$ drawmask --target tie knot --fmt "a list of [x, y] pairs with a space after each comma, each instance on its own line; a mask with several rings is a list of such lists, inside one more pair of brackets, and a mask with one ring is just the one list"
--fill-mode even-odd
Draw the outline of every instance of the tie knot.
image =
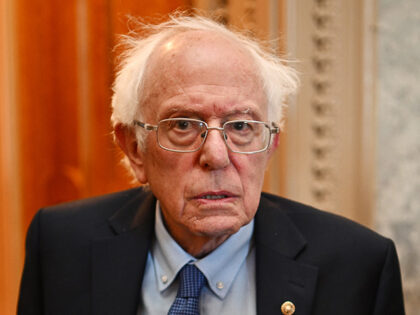
[[197, 298], [200, 296], [201, 290], [204, 285], [206, 281], [205, 277], [202, 273], [195, 265], [187, 264], [181, 269], [180, 274], [180, 281], [179, 285], [180, 285], [177, 295], [177, 297], [187, 298], [190, 297]]

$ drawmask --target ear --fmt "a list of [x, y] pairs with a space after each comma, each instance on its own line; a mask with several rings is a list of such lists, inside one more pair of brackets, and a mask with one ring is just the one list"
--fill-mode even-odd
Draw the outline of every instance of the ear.
[[279, 144], [279, 133], [278, 133], [276, 134], [275, 134], [272, 140], [272, 142], [268, 150], [269, 160], [273, 154], [276, 150]]
[[132, 128], [122, 124], [117, 124], [114, 128], [114, 132], [116, 140], [119, 146], [125, 154], [129, 161], [132, 169], [138, 181], [143, 184], [147, 184], [147, 178], [144, 165], [144, 153], [139, 145], [135, 132]]

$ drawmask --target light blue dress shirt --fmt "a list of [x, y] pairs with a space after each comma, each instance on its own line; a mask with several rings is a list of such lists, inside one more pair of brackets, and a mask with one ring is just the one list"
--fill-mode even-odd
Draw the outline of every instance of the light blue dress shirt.
[[255, 254], [255, 250], [252, 238], [254, 221], [243, 227], [208, 255], [198, 260], [183, 250], [170, 235], [164, 226], [158, 202], [156, 207], [155, 238], [151, 250], [148, 255], [141, 291], [141, 302], [137, 314], [148, 315], [166, 314], [174, 301], [178, 290], [178, 283], [177, 274], [186, 263], [192, 262], [205, 276], [208, 284], [203, 288], [200, 298], [200, 315], [206, 315], [215, 314], [219, 315], [230, 314], [236, 314], [247, 315], [256, 314]]

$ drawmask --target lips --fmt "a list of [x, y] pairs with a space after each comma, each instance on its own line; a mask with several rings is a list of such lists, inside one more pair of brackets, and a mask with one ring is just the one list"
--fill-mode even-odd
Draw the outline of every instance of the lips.
[[215, 200], [220, 199], [228, 198], [228, 196], [226, 195], [204, 195], [206, 196], [202, 196], [201, 199]]
[[229, 192], [223, 191], [216, 191], [218, 192], [211, 191], [213, 192], [208, 192], [202, 193], [194, 197], [194, 199], [214, 200], [218, 200], [235, 197], [235, 195]]

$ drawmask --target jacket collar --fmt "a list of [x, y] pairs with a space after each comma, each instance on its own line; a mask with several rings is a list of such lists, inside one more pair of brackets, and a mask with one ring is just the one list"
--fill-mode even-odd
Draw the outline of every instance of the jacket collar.
[[108, 238], [95, 240], [92, 245], [92, 254], [91, 258], [92, 268], [92, 314], [135, 314], [139, 305], [140, 289], [148, 253], [153, 235], [154, 207], [156, 201], [152, 194], [138, 191], [136, 195], [122, 206], [108, 221], [115, 235]]
[[286, 209], [282, 209], [281, 204], [272, 202], [262, 195], [259, 208], [256, 215], [255, 238], [256, 242], [257, 306], [257, 314], [281, 314], [281, 305], [286, 301], [290, 301], [295, 305], [296, 310], [295, 314], [303, 315], [310, 314], [314, 295], [318, 271], [317, 267], [312, 266], [299, 261], [299, 254], [303, 251], [307, 244], [305, 238], [286, 213]]

